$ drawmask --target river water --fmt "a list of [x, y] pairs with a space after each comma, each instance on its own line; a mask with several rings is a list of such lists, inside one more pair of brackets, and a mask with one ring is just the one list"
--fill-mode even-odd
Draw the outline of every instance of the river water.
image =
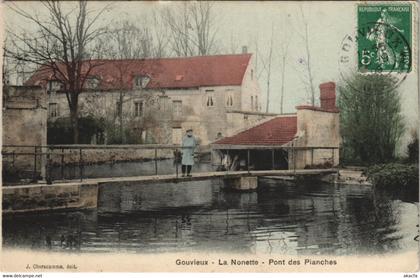
[[50, 249], [57, 252], [120, 252], [141, 253], [183, 251], [231, 252], [245, 254], [257, 253], [298, 255], [305, 254], [330, 254], [337, 255], [389, 253], [410, 250], [418, 247], [418, 199], [402, 194], [391, 194], [368, 186], [356, 185], [336, 185], [321, 183], [287, 183], [278, 180], [260, 179], [258, 191], [243, 193], [227, 191], [219, 180], [165, 184], [110, 186], [104, 185], [99, 188], [99, 205], [97, 209], [66, 212], [52, 212], [32, 214], [3, 215], [3, 248], [13, 248]]
[[[157, 167], [157, 173], [162, 175], [169, 174], [175, 174], [177, 169], [176, 165], [172, 159], [161, 159], [156, 162], [152, 160], [150, 161], [134, 161], [111, 163], [93, 164], [84, 166], [82, 172], [83, 178], [93, 178], [116, 177], [141, 176], [152, 175], [156, 175], [156, 165]], [[53, 180], [66, 179], [76, 179], [80, 178], [80, 167], [77, 165], [71, 166], [67, 165], [62, 169], [58, 166], [52, 167], [51, 175]], [[193, 170], [195, 172], [206, 172], [213, 171], [211, 163], [202, 163], [195, 164]], [[181, 166], [178, 164], [178, 173], [181, 174]]]

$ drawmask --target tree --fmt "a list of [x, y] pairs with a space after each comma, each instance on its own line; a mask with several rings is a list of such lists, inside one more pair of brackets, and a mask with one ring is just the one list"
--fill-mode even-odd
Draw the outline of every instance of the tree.
[[395, 84], [395, 80], [391, 77], [380, 74], [365, 75], [354, 75], [352, 79], [344, 83], [339, 86], [339, 92], [338, 105], [340, 109], [340, 120], [341, 134], [343, 138], [344, 155], [346, 160], [356, 161], [364, 163], [370, 163], [390, 161], [395, 157], [396, 146], [405, 129], [401, 112], [400, 96], [397, 90], [388, 88], [394, 88]]
[[14, 59], [34, 64], [39, 66], [39, 72], [52, 74], [51, 78], [61, 82], [62, 90], [66, 95], [70, 111], [70, 115], [73, 132], [73, 143], [79, 143], [79, 96], [92, 69], [99, 64], [92, 62], [92, 55], [89, 51], [95, 40], [103, 34], [104, 29], [97, 26], [98, 20], [108, 8], [108, 6], [96, 12], [87, 8], [87, 1], [80, 1], [64, 8], [62, 3], [55, 1], [45, 1], [40, 3], [46, 9], [46, 15], [40, 16], [32, 11], [26, 11], [15, 4], [9, 4], [10, 9], [20, 16], [27, 20], [36, 28], [35, 32], [28, 32], [20, 34], [16, 32], [16, 28], [7, 30], [8, 36], [12, 42], [12, 47], [6, 49], [6, 55]]
[[161, 14], [161, 19], [166, 25], [171, 37], [170, 46], [175, 55], [179, 57], [182, 57], [198, 55], [200, 56], [213, 54], [217, 52], [216, 41], [217, 28], [216, 27], [216, 20], [213, 9], [213, 3], [205, 1], [193, 2], [185, 2], [175, 4], [163, 10]]
[[281, 31], [281, 40], [278, 54], [280, 58], [281, 62], [280, 70], [281, 72], [281, 79], [280, 100], [280, 114], [283, 114], [284, 110], [284, 98], [285, 78], [286, 66], [286, 62], [288, 55], [289, 46], [292, 38], [293, 33], [288, 31], [286, 27], [290, 25], [289, 19], [291, 14], [288, 14], [283, 16], [284, 22], [280, 25], [284, 28]]
[[[145, 20], [142, 28], [127, 20], [123, 20], [112, 24], [113, 27], [109, 29], [105, 38], [107, 41], [108, 48], [103, 52], [105, 57], [115, 60], [114, 65], [117, 70], [117, 74], [115, 84], [119, 89], [119, 93], [118, 110], [116, 115], [114, 115], [114, 121], [119, 118], [119, 131], [120, 139], [119, 143], [125, 143], [124, 121], [130, 126], [129, 120], [136, 120], [124, 111], [124, 103], [131, 100], [126, 98], [127, 91], [131, 90], [133, 84], [127, 84], [127, 76], [131, 75], [135, 66], [135, 71], [142, 71], [139, 67], [139, 61], [146, 58], [157, 57], [164, 54], [165, 50], [165, 38], [151, 30]], [[152, 97], [148, 94], [143, 94], [144, 98], [148, 100]], [[154, 17], [152, 22], [156, 22]], [[158, 62], [155, 62], [156, 66], [158, 66]], [[138, 89], [143, 90], [140, 86]]]
[[269, 111], [270, 97], [270, 88], [271, 74], [273, 55], [273, 49], [274, 29], [274, 25], [272, 22], [272, 27], [270, 41], [268, 55], [266, 62], [261, 56], [261, 61], [263, 65], [263, 66], [267, 73], [267, 81], [266, 79], [267, 84], [266, 86], [267, 92], [266, 107], [266, 111], [264, 112], [268, 113]]
[[315, 105], [315, 96], [314, 75], [312, 69], [312, 65], [310, 45], [310, 39], [309, 35], [310, 33], [309, 28], [309, 24], [303, 11], [302, 6], [300, 6], [300, 10], [301, 20], [303, 32], [296, 30], [296, 34], [300, 37], [303, 42], [304, 46], [304, 58], [299, 58], [298, 62], [303, 68], [303, 76], [300, 76], [302, 81], [305, 85], [306, 89], [310, 96], [312, 106]]
[[113, 24], [114, 27], [109, 30], [108, 34], [110, 46], [109, 52], [108, 54], [109, 58], [116, 60], [125, 60], [127, 61], [122, 61], [115, 64], [118, 71], [117, 84], [119, 91], [118, 111], [115, 117], [118, 117], [120, 122], [119, 127], [120, 143], [125, 143], [123, 123], [123, 107], [125, 92], [131, 88], [125, 81], [125, 77], [129, 72], [133, 59], [138, 59], [146, 57], [150, 55], [150, 45], [147, 43], [149, 39], [149, 35], [146, 31], [143, 34], [142, 30], [127, 20], [123, 20], [123, 21]]

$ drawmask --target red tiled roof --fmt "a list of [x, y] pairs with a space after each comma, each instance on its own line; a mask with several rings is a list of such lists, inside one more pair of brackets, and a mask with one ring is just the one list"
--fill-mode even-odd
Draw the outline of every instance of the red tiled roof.
[[213, 143], [213, 144], [228, 145], [282, 145], [291, 141], [294, 137], [297, 131], [297, 116], [288, 116], [286, 117], [277, 117], [261, 124], [232, 136], [223, 138]]
[[[218, 86], [241, 85], [247, 67], [251, 58], [251, 54], [240, 54], [236, 55], [223, 55], [176, 58], [145, 59], [129, 60], [93, 60], [88, 63], [95, 65], [92, 69], [89, 75], [99, 78], [100, 82], [98, 88], [102, 90], [109, 90], [121, 88], [122, 84], [129, 90], [133, 87], [133, 78], [136, 76], [147, 76], [151, 79], [146, 88], [152, 89], [161, 88], [187, 88], [203, 86]], [[53, 77], [52, 71], [46, 67], [41, 67], [24, 85], [38, 85], [45, 86], [48, 80], [58, 79]], [[121, 73], [123, 73], [123, 83], [120, 82]]]

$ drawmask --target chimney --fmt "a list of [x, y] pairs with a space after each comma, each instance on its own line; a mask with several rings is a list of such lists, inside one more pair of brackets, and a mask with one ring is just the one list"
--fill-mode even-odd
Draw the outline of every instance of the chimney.
[[242, 46], [242, 54], [247, 54], [248, 53], [247, 48], [247, 46]]
[[327, 82], [319, 85], [320, 91], [320, 98], [321, 108], [330, 110], [334, 110], [337, 109], [336, 106], [336, 86], [334, 82]]

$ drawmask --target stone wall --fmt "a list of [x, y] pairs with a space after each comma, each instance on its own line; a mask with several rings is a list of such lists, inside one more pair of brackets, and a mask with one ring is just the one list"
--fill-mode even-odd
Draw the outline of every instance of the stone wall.
[[[3, 119], [2, 125], [3, 129], [2, 136], [3, 148], [3, 152], [16, 154], [23, 153], [34, 152], [34, 147], [5, 147], [5, 145], [15, 145], [22, 146], [26, 145], [35, 146], [39, 146], [46, 145], [47, 133], [47, 98], [46, 94], [41, 87], [14, 86], [3, 87], [3, 109], [2, 113]], [[3, 170], [18, 172], [22, 175], [33, 175], [35, 160], [34, 155], [17, 155], [11, 156], [3, 156]], [[43, 162], [39, 156], [36, 160], [38, 173], [40, 176]]]
[[[340, 146], [339, 117], [339, 113], [323, 111], [318, 109], [304, 108], [299, 108], [297, 112], [297, 134], [298, 138], [294, 140], [294, 146], [299, 147], [334, 147], [338, 148]], [[296, 163], [296, 168], [299, 169], [316, 165], [328, 165], [335, 166], [339, 164], [339, 150], [323, 149], [316, 149], [312, 150], [303, 150], [295, 151]], [[293, 153], [289, 152], [289, 161], [293, 161]], [[293, 168], [293, 162], [288, 168]], [[291, 142], [288, 146], [292, 146]]]
[[258, 112], [263, 110], [262, 104], [262, 96], [260, 88], [257, 79], [257, 74], [254, 68], [254, 57], [253, 55], [246, 70], [241, 88], [241, 110], [250, 112]]
[[2, 190], [3, 195], [2, 204], [3, 213], [18, 212], [26, 212], [59, 209], [93, 208], [97, 208], [98, 192], [98, 184], [85, 182], [86, 183], [72, 183], [60, 185], [41, 185], [15, 186], [3, 187]]
[[[151, 160], [155, 158], [155, 150], [152, 148], [148, 149], [144, 148], [139, 149], [131, 148], [102, 149], [98, 148], [86, 148], [86, 145], [81, 145], [82, 149], [82, 159], [84, 164], [91, 164], [108, 162], [129, 161]], [[61, 165], [62, 160], [65, 165], [78, 164], [80, 159], [80, 150], [76, 148], [68, 149], [70, 148], [56, 148], [51, 150], [50, 151], [50, 155], [53, 165]], [[158, 149], [157, 154], [158, 159], [172, 158], [174, 157], [172, 149]], [[72, 147], [77, 147], [77, 145], [73, 145]]]

